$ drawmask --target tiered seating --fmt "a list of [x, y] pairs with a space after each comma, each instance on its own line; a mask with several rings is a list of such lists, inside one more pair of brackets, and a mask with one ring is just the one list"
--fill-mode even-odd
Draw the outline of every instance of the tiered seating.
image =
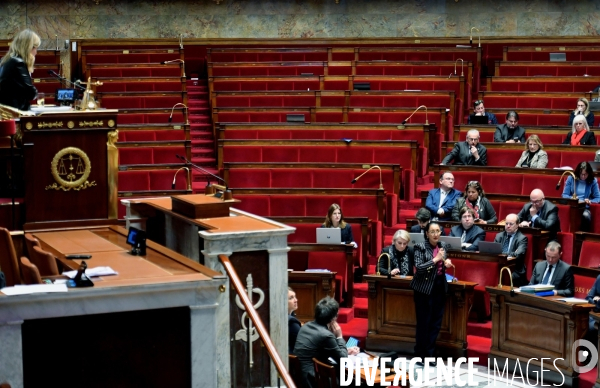
[[[56, 90], [62, 87], [69, 89], [70, 85], [60, 85], [63, 83], [52, 75], [48, 74], [49, 71], [53, 71], [58, 74], [62, 74], [62, 64], [60, 60], [60, 51], [54, 50], [41, 50], [37, 52], [33, 75], [32, 76], [33, 83], [39, 92], [45, 94], [45, 105], [55, 104], [55, 96]], [[35, 100], [31, 102], [35, 104]]]
[[[571, 127], [563, 126], [525, 126], [526, 138], [530, 135], [535, 134], [539, 136], [546, 149], [546, 145], [557, 145], [562, 144], [567, 135], [572, 129]], [[466, 138], [466, 133], [471, 129], [477, 129], [480, 134], [480, 141], [488, 143], [493, 141], [493, 137], [495, 132], [496, 126], [489, 125], [460, 125], [454, 127], [454, 135], [453, 137], [455, 141], [464, 141]], [[522, 149], [525, 150], [525, 145], [522, 145]], [[518, 160], [518, 157], [515, 162]]]
[[600, 76], [600, 66], [595, 62], [558, 62], [538, 61], [534, 62], [530, 61], [509, 61], [497, 61], [495, 68], [495, 76], [585, 76]]
[[490, 77], [487, 81], [487, 91], [536, 92], [560, 92], [575, 93], [579, 92], [583, 93], [593, 91], [600, 83], [600, 76], [580, 77], [567, 77], [569, 76], [553, 77], [540, 76], [538, 77], [516, 76], [512, 77]]
[[549, 61], [549, 53], [565, 53], [566, 57], [566, 61], [572, 62], [575, 61], [591, 61], [598, 62], [600, 59], [600, 48], [596, 46], [566, 46], [505, 46], [503, 50], [503, 61]]
[[[103, 108], [119, 109], [118, 123], [121, 135], [117, 144], [119, 151], [120, 170], [119, 174], [120, 182], [118, 190], [120, 197], [178, 194], [189, 192], [187, 183], [188, 175], [185, 171], [178, 174], [175, 189], [170, 188], [176, 171], [185, 164], [174, 155], [191, 156], [189, 128], [187, 112], [180, 105], [172, 113], [172, 107], [177, 104], [187, 104], [187, 98], [183, 50], [178, 47], [132, 47], [118, 50], [101, 47], [80, 47], [81, 63], [85, 78], [104, 83], [94, 89], [97, 99]], [[173, 63], [162, 63], [167, 61], [176, 61]], [[173, 124], [169, 124], [171, 115]]]
[[520, 113], [522, 109], [543, 109], [558, 110], [560, 109], [573, 110], [576, 105], [577, 99], [582, 97], [592, 100], [592, 93], [588, 92], [583, 93], [545, 92], [505, 92], [485, 91], [479, 93], [479, 98], [485, 101], [486, 110], [501, 108], [509, 110], [515, 110]]

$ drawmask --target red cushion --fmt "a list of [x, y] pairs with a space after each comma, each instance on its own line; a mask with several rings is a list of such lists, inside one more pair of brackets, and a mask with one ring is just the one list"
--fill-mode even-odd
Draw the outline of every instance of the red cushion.
[[582, 267], [598, 268], [600, 265], [600, 254], [599, 256], [600, 248], [600, 242], [583, 241], [579, 258], [579, 262], [578, 265]]
[[583, 275], [574, 274], [574, 280], [575, 292], [574, 297], [579, 298], [585, 299], [590, 290], [593, 286], [596, 279], [592, 277], [582, 276]]

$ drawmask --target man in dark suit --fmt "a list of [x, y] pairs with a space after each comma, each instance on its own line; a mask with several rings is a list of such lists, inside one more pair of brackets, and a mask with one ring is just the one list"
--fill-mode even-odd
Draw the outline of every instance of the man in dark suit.
[[506, 116], [506, 123], [502, 125], [497, 126], [494, 136], [494, 142], [505, 143], [525, 143], [525, 129], [518, 125], [519, 116], [517, 112], [513, 111], [509, 111]]
[[560, 232], [560, 222], [558, 214], [558, 209], [555, 205], [548, 201], [545, 201], [544, 193], [539, 189], [534, 189], [530, 195], [531, 202], [524, 205], [523, 209], [519, 212], [518, 216], [520, 220], [524, 220], [518, 225], [521, 227], [529, 227], [538, 228], [549, 232], [549, 240], [556, 240], [557, 233]]
[[478, 226], [474, 226], [475, 214], [472, 208], [464, 207], [459, 212], [461, 224], [451, 228], [450, 236], [455, 237], [461, 237], [461, 245], [463, 250], [470, 251], [479, 251], [478, 242], [485, 240], [486, 232]]
[[[417, 212], [415, 216], [419, 224], [411, 226], [410, 233], [423, 233], [429, 223], [431, 219], [431, 214], [429, 210], [425, 208], [420, 208]], [[441, 235], [444, 236], [446, 235], [443, 226], [441, 229]]]
[[528, 238], [519, 231], [518, 218], [517, 214], [507, 214], [505, 221], [505, 231], [498, 233], [493, 241], [500, 243], [503, 248], [502, 253], [515, 260], [515, 266], [512, 272], [512, 277], [513, 285], [517, 287], [527, 284], [525, 259], [528, 243]]
[[557, 241], [550, 241], [545, 248], [545, 254], [546, 260], [536, 264], [533, 270], [530, 285], [541, 284], [551, 284], [555, 286], [554, 295], [558, 295], [571, 298], [574, 294], [574, 277], [570, 266], [561, 260], [562, 252], [562, 247]]
[[456, 143], [452, 151], [446, 155], [440, 164], [445, 165], [452, 161], [454, 165], [476, 165], [487, 166], [487, 149], [479, 143], [480, 136], [478, 131], [474, 129], [467, 131], [466, 141]]
[[438, 189], [434, 189], [429, 191], [426, 201], [426, 207], [430, 212], [433, 220], [451, 220], [452, 216], [452, 210], [457, 200], [462, 193], [454, 188], [454, 177], [452, 173], [448, 172], [443, 172], [440, 176], [439, 183], [440, 185]]
[[[358, 347], [346, 348], [346, 343], [343, 338], [341, 329], [339, 325], [336, 321], [339, 309], [338, 303], [330, 297], [326, 297], [318, 302], [315, 308], [315, 320], [307, 323], [301, 327], [297, 337], [293, 353], [297, 356], [301, 366], [303, 379], [303, 384], [298, 385], [311, 388], [315, 387], [314, 372], [314, 366], [312, 358], [316, 358], [325, 363], [329, 363], [328, 359], [331, 357], [336, 363], [340, 364], [340, 359], [349, 355], [358, 354], [359, 350]], [[339, 370], [337, 374], [339, 377]]]

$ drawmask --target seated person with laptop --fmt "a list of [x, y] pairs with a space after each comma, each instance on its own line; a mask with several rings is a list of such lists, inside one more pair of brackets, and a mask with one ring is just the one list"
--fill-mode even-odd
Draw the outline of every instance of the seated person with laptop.
[[[417, 212], [415, 216], [419, 224], [411, 226], [410, 233], [418, 233], [423, 234], [428, 224], [431, 220], [431, 215], [430, 211], [426, 208], [420, 208]], [[445, 236], [446, 234], [443, 227], [441, 229], [441, 236]]]
[[474, 107], [474, 113], [469, 116], [468, 120], [468, 124], [479, 124], [483, 125], [494, 124], [498, 124], [497, 117], [493, 113], [485, 112], [484, 101], [482, 100], [476, 100], [473, 105]]
[[461, 244], [462, 250], [471, 251], [479, 251], [478, 242], [485, 240], [486, 232], [478, 226], [474, 225], [475, 215], [474, 210], [468, 207], [463, 207], [459, 213], [461, 224], [456, 226], [452, 227], [450, 234], [451, 237], [459, 237], [461, 240]]
[[339, 228], [341, 233], [341, 243], [348, 244], [353, 244], [356, 249], [357, 245], [353, 238], [352, 229], [350, 225], [344, 221], [343, 216], [340, 205], [333, 203], [329, 208], [326, 218], [324, 222], [321, 226], [321, 228]]

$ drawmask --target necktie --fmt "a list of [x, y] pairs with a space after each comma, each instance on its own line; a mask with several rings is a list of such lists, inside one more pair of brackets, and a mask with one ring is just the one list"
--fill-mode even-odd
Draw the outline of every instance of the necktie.
[[509, 251], [509, 245], [511, 237], [511, 236], [507, 234], [505, 241], [503, 243], [502, 249], [502, 253], [508, 253]]
[[466, 235], [466, 230], [464, 230], [461, 236], [461, 244], [464, 244], [465, 243]]
[[552, 271], [553, 267], [554, 266], [550, 265], [542, 282], [542, 284], [548, 284], [548, 282], [550, 278]]

